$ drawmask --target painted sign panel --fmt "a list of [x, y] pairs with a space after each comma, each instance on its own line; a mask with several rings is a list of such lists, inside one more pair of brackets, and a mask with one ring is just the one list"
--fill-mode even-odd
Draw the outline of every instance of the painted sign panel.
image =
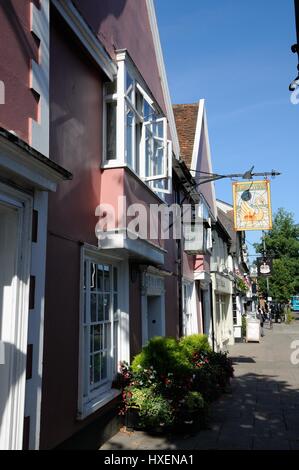
[[258, 276], [261, 277], [266, 277], [271, 276], [272, 272], [273, 260], [270, 258], [262, 257], [264, 258], [257, 258]]
[[234, 217], [234, 225], [235, 231], [258, 230], [272, 230], [272, 224], [271, 198], [270, 193], [270, 181], [265, 180], [259, 181], [237, 182], [233, 183]]

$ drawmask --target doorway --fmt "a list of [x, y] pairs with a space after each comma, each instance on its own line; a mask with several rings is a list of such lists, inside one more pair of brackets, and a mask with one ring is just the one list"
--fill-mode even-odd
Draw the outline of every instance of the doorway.
[[148, 340], [156, 336], [162, 336], [164, 333], [162, 313], [163, 309], [162, 308], [162, 296], [147, 296], [147, 304], [148, 326]]
[[22, 449], [26, 371], [27, 329], [28, 325], [28, 304], [30, 261], [30, 242], [29, 231], [30, 221], [29, 210], [30, 205], [0, 194], [0, 345], [2, 354], [0, 359], [0, 450]]

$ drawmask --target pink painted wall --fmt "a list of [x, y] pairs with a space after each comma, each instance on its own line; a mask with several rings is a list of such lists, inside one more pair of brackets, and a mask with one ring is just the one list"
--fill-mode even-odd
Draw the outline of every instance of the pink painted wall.
[[[36, 44], [30, 31], [30, 0], [13, 0], [7, 1], [0, 1], [0, 30], [1, 34], [0, 49], [0, 80], [5, 84], [5, 104], [0, 106], [0, 126], [15, 132], [24, 140], [29, 143], [29, 118], [37, 119], [37, 104], [33, 95], [29, 87], [29, 81], [32, 59], [37, 61], [38, 53], [38, 49]], [[38, 6], [38, 1], [33, 2]]]
[[100, 168], [102, 151], [102, 120], [101, 115], [103, 78], [101, 72], [95, 68], [77, 46], [72, 37], [65, 34], [64, 30], [54, 28], [52, 21], [51, 36], [51, 79], [50, 100], [51, 104], [50, 113], [50, 157], [73, 174], [73, 180], [60, 184], [56, 193], [50, 195], [49, 206], [49, 229], [55, 233], [77, 240], [83, 240], [89, 243], [96, 244], [95, 227], [97, 220], [95, 216], [95, 210], [101, 199], [101, 172]]
[[210, 272], [210, 255], [206, 254], [208, 255], [199, 255], [195, 257], [194, 264], [194, 271], [199, 272], [203, 271]]
[[[43, 383], [41, 437], [41, 448], [51, 448], [57, 445], [103, 414], [106, 410], [101, 410], [82, 422], [76, 421], [77, 407], [77, 397], [79, 330], [79, 298], [80, 250], [82, 242], [97, 246], [95, 209], [101, 202], [117, 204], [117, 195], [126, 194], [129, 202], [157, 203], [156, 197], [125, 169], [100, 170], [102, 154], [102, 91], [105, 78], [82, 50], [61, 19], [51, 8], [50, 97], [51, 104], [50, 127], [50, 156], [58, 163], [73, 173], [73, 180], [60, 184], [56, 193], [49, 196], [49, 210], [46, 285], [44, 368]], [[130, 53], [147, 75], [148, 83], [152, 78], [155, 94], [159, 94], [158, 73], [152, 59], [147, 25], [142, 29], [142, 23], [146, 11], [143, 3], [133, 11], [134, 2], [128, 0], [125, 5], [126, 16], [108, 15], [102, 10], [109, 7], [116, 8], [123, 2], [110, 1], [96, 2], [80, 2], [82, 9], [96, 4], [97, 8], [91, 18], [98, 22], [95, 13], [101, 10], [99, 25], [108, 21], [115, 22], [114, 28], [123, 42], [118, 47], [130, 46]], [[166, 280], [166, 331], [168, 335], [176, 335], [178, 322], [176, 244], [168, 241], [167, 269], [175, 274]], [[137, 352], [141, 344], [140, 292], [136, 285], [130, 284], [130, 308], [132, 352]], [[137, 43], [135, 27], [147, 46], [149, 55], [143, 53]], [[139, 20], [133, 28], [131, 14]], [[58, 400], [62, 384], [64, 392], [62, 399]], [[164, 241], [157, 240], [157, 244], [164, 246]], [[118, 17], [121, 25], [116, 25]]]
[[191, 256], [185, 253], [187, 252], [183, 251], [183, 276], [188, 279], [193, 280], [194, 276], [194, 256]]
[[74, 0], [74, 3], [83, 16], [105, 47], [112, 58], [115, 58], [115, 50], [122, 49], [127, 49], [129, 53], [157, 101], [166, 115], [165, 106], [162, 91], [160, 79], [157, 69], [157, 65], [153, 42], [151, 35], [149, 19], [145, 0]]

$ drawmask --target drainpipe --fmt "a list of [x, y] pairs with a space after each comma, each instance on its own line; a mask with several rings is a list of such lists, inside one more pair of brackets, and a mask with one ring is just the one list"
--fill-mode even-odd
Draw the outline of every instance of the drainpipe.
[[211, 314], [212, 332], [212, 348], [214, 352], [215, 350], [215, 335], [214, 320], [214, 316], [213, 299], [213, 293], [212, 282], [210, 282], [210, 306]]
[[182, 278], [183, 274], [182, 269], [182, 243], [181, 239], [177, 239], [178, 255], [178, 260], [177, 258], [178, 266], [178, 288], [179, 292], [178, 293], [179, 313], [179, 337], [183, 337], [183, 314], [182, 295], [182, 291], [183, 287]]

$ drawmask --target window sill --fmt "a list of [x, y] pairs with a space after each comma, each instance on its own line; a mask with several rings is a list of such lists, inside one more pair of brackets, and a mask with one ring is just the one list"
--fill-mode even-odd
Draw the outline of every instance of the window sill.
[[116, 160], [112, 162], [114, 163], [106, 163], [101, 166], [101, 169], [104, 170], [113, 169], [117, 169], [122, 168], [133, 176], [145, 189], [161, 203], [163, 204], [167, 204], [165, 200], [159, 196], [159, 190], [155, 191], [147, 184], [143, 180], [130, 166], [125, 163], [120, 163]]
[[77, 419], [81, 421], [85, 419], [114, 399], [121, 395], [121, 390], [111, 389], [90, 402], [84, 404], [83, 407], [82, 412], [78, 412], [78, 414]]

